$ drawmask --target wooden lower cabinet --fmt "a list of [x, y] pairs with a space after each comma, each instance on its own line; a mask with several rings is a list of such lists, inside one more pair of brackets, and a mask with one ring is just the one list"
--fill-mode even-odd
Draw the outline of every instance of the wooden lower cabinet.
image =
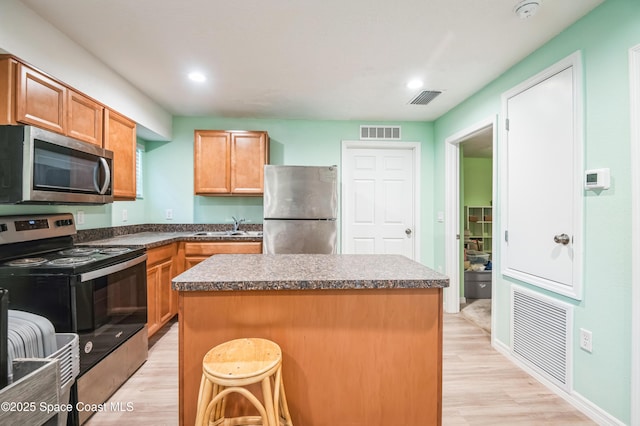
[[180, 310], [179, 333], [179, 425], [194, 425], [202, 370], [202, 358], [211, 348], [226, 341], [248, 336], [266, 338], [280, 344], [283, 356], [282, 372], [288, 405], [295, 426], [347, 425], [352, 426], [391, 425], [440, 426], [442, 418], [442, 289], [351, 289], [248, 291], [179, 291]]
[[177, 243], [167, 245], [147, 250], [147, 298], [148, 318], [147, 322], [148, 336], [150, 337], [169, 321], [177, 312], [177, 293], [171, 289], [171, 280], [177, 273], [178, 256], [177, 255]]
[[184, 265], [184, 271], [194, 266], [213, 255], [220, 254], [258, 254], [262, 253], [262, 242], [257, 242], [184, 242], [184, 254], [185, 258]]

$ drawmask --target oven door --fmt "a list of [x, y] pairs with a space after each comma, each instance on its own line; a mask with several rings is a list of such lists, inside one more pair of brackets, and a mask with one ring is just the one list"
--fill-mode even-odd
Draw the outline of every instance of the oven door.
[[85, 273], [75, 277], [75, 318], [80, 342], [80, 367], [81, 375], [106, 356], [118, 346], [145, 326], [147, 320], [146, 265], [147, 254], [101, 269]]

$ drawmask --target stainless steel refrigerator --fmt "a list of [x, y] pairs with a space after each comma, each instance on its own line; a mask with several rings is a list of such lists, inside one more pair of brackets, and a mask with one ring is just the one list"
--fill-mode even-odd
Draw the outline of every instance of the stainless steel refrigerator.
[[263, 254], [293, 254], [300, 253], [323, 254], [334, 254], [337, 250], [337, 166], [324, 167], [314, 166], [288, 166], [266, 165], [264, 169], [264, 211], [263, 234]]

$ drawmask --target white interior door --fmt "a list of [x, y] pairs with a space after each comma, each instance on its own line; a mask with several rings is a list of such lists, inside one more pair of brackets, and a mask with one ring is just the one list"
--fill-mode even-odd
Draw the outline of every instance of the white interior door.
[[529, 82], [506, 98], [506, 124], [507, 168], [506, 192], [504, 270], [505, 274], [580, 300], [580, 289], [579, 270], [575, 264], [579, 250], [581, 223], [581, 142], [579, 126], [580, 111], [577, 94], [582, 86], [576, 85], [580, 67], [570, 62], [548, 72]]
[[384, 144], [373, 147], [371, 141], [361, 146], [358, 142], [346, 143], [343, 153], [343, 213], [342, 252], [352, 254], [400, 254], [415, 260], [418, 256], [417, 207], [417, 163], [419, 144], [396, 143]]

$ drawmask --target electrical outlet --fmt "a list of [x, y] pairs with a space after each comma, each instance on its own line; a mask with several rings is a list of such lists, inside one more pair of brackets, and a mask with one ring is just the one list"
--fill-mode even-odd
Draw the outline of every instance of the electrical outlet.
[[592, 353], [592, 347], [593, 343], [592, 338], [592, 333], [591, 331], [580, 328], [580, 347], [584, 350], [590, 353]]
[[128, 213], [126, 209], [123, 209], [122, 212], [122, 221], [125, 222], [128, 220]]
[[83, 225], [85, 222], [85, 212], [81, 210], [78, 210], [76, 214], [76, 224], [79, 225]]
[[168, 220], [173, 220], [173, 210], [171, 209], [166, 209], [165, 214], [165, 219]]

